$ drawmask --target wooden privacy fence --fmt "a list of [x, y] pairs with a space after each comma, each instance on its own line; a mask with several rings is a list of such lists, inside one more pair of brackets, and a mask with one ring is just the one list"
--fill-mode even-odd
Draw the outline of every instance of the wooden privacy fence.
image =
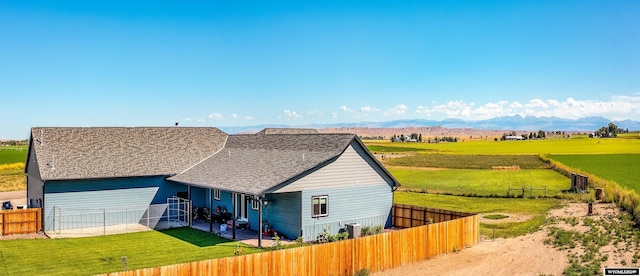
[[295, 248], [265, 252], [254, 254], [216, 259], [129, 271], [108, 273], [104, 275], [115, 276], [180, 275], [205, 275], [209, 276], [240, 275], [351, 275], [365, 268], [371, 272], [381, 271], [405, 265], [472, 246], [478, 243], [479, 220], [478, 215], [469, 214], [466, 216], [447, 221], [348, 240]]
[[16, 234], [27, 234], [40, 232], [42, 228], [41, 221], [42, 223], [41, 208], [30, 208], [28, 209], [4, 210], [0, 211], [0, 235], [4, 236]]
[[475, 215], [471, 213], [460, 212], [440, 209], [409, 205], [401, 204], [393, 204], [392, 211], [392, 226], [398, 228], [407, 228], [442, 222]]

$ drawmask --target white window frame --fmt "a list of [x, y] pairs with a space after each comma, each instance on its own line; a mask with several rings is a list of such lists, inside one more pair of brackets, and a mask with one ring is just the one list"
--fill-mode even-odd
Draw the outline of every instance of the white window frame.
[[[319, 196], [312, 196], [311, 203], [311, 212], [312, 218], [327, 217], [329, 214], [329, 210], [328, 195], [321, 195]], [[318, 200], [319, 210], [318, 214], [315, 213], [315, 201]], [[321, 202], [323, 198], [325, 201], [325, 213], [322, 213], [322, 204]]]
[[256, 199], [252, 199], [251, 201], [252, 203], [252, 207], [250, 207], [254, 210], [259, 210], [260, 206], [260, 201]]
[[220, 201], [221, 193], [222, 192], [218, 189], [213, 189], [213, 198], [218, 201]]

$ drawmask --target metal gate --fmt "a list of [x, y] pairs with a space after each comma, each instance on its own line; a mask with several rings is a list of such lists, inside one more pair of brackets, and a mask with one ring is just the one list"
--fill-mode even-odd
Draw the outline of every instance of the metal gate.
[[190, 219], [191, 204], [190, 200], [175, 196], [167, 198], [168, 212], [168, 221], [171, 223], [178, 223], [185, 226], [189, 225]]

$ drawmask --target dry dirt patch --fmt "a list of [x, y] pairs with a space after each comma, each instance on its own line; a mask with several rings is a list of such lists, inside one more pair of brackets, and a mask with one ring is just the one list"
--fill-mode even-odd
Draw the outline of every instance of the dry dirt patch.
[[[569, 254], [581, 255], [585, 252], [579, 245], [575, 248], [562, 250], [545, 243], [548, 238], [550, 226], [585, 233], [591, 228], [584, 225], [584, 219], [589, 218], [595, 221], [616, 221], [621, 211], [613, 204], [594, 204], [593, 215], [587, 216], [588, 207], [587, 203], [567, 203], [562, 208], [551, 210], [546, 217], [550, 223], [537, 232], [514, 238], [493, 240], [489, 239], [480, 242], [475, 246], [456, 252], [397, 268], [372, 274], [376, 275], [396, 275], [400, 276], [411, 275], [561, 275], [569, 265]], [[602, 263], [602, 267], [636, 267], [640, 265], [632, 263], [637, 246], [632, 248], [621, 242], [615, 246], [611, 244], [600, 248], [600, 254], [609, 256]], [[503, 214], [512, 216], [517, 220], [518, 215], [508, 214]], [[522, 216], [518, 219], [527, 219]]]
[[[533, 215], [525, 214], [520, 214], [498, 213], [488, 213], [486, 214], [482, 214], [480, 217], [480, 223], [489, 224], [509, 223], [512, 222], [522, 222], [527, 221], [533, 218], [534, 217]], [[490, 215], [501, 215], [506, 216], [506, 218], [496, 219], [491, 219], [484, 217]]]

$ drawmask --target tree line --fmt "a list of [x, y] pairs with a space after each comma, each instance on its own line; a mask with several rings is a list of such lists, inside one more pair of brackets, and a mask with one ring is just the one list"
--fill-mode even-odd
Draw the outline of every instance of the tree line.
[[27, 146], [29, 141], [26, 139], [24, 140], [4, 140], [0, 141], [0, 145], [3, 146]]
[[606, 126], [604, 126], [599, 129], [595, 131], [595, 136], [602, 138], [613, 138], [617, 137], [618, 134], [624, 133], [628, 133], [629, 131], [628, 129], [624, 130], [625, 129], [620, 129], [618, 126], [613, 123], [610, 123]]

